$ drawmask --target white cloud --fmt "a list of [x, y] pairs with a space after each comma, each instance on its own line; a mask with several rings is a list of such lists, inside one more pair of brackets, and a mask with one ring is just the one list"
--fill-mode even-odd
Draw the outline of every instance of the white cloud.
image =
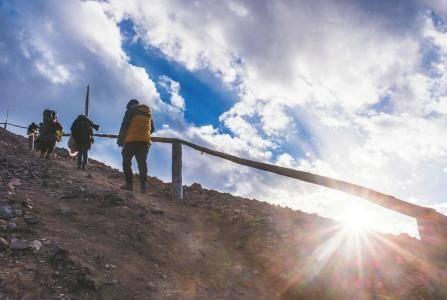
[[237, 2], [231, 1], [229, 1], [228, 4], [228, 8], [238, 16], [241, 17], [245, 17], [249, 15], [249, 10], [242, 4]]
[[170, 95], [170, 102], [172, 106], [177, 108], [181, 110], [184, 110], [185, 106], [185, 102], [184, 98], [180, 95], [180, 84], [172, 79], [165, 75], [162, 75], [159, 79], [159, 80], [158, 84], [167, 91]]

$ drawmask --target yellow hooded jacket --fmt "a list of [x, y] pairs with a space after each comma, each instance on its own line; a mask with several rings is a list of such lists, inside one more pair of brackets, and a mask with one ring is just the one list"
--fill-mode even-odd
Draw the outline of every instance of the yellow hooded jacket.
[[126, 144], [132, 142], [145, 142], [150, 143], [150, 135], [154, 130], [153, 122], [150, 108], [143, 104], [134, 107], [129, 111], [126, 114], [124, 118], [122, 128], [120, 131], [120, 135], [122, 144]]

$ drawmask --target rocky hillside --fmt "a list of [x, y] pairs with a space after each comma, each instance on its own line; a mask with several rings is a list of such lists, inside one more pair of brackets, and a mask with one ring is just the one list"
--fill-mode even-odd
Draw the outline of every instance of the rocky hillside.
[[118, 189], [122, 181], [122, 172], [92, 160], [89, 173], [76, 170], [66, 151], [59, 148], [53, 160], [37, 158], [28, 153], [26, 139], [0, 129], [0, 299], [438, 299], [447, 298], [444, 276], [437, 263], [426, 260], [421, 242], [405, 235], [395, 236], [372, 233], [357, 235], [345, 233], [336, 222], [316, 216], [201, 188], [198, 183], [185, 188], [185, 203], [171, 199], [171, 185], [154, 178], [149, 179], [149, 192], [145, 195], [122, 192]]

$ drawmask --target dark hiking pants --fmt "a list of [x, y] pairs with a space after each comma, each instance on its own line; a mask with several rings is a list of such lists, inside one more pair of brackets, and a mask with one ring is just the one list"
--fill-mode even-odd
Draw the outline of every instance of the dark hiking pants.
[[123, 162], [123, 169], [125, 180], [127, 184], [132, 184], [133, 174], [131, 166], [131, 162], [133, 157], [135, 156], [138, 166], [140, 178], [141, 183], [146, 183], [147, 177], [147, 157], [149, 149], [149, 144], [146, 142], [131, 142], [124, 145], [122, 152]]
[[55, 141], [53, 142], [52, 142], [43, 141], [39, 142], [39, 151], [41, 152], [41, 156], [45, 155], [46, 152], [46, 157], [49, 158], [51, 153], [52, 153], [55, 147], [56, 142]]
[[85, 169], [88, 161], [88, 146], [78, 146], [77, 163], [77, 167], [80, 168]]

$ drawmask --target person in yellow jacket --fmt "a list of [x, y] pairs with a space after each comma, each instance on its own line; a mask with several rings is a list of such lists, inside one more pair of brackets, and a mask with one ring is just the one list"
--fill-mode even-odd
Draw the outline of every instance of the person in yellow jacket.
[[123, 147], [122, 153], [123, 163], [123, 170], [125, 178], [125, 185], [120, 188], [132, 191], [133, 189], [133, 174], [131, 166], [131, 161], [135, 155], [137, 162], [139, 171], [141, 192], [145, 194], [147, 185], [147, 157], [150, 146], [150, 136], [155, 130], [152, 116], [150, 108], [146, 105], [140, 104], [138, 100], [133, 99], [128, 102], [126, 111], [120, 129], [117, 142], [118, 146]]

